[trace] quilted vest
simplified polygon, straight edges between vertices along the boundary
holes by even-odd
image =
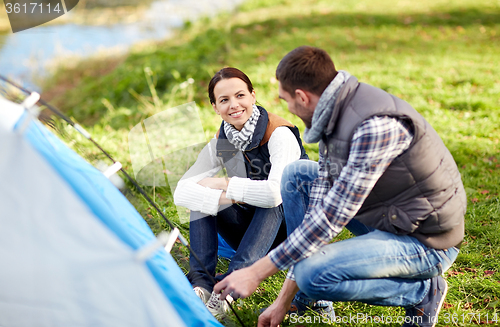
[[[288,127],[292,132],[296,138],[301,150],[301,155],[300,159],[309,159],[302,144],[298,128],[286,120],[272,113],[269,113],[263,108],[259,106],[260,114],[251,142],[247,150],[242,152],[235,148],[227,139],[223,126],[223,121],[217,135],[217,140],[216,151],[217,155],[222,161],[229,177],[237,176],[247,178],[254,180],[267,180],[271,167],[270,156],[268,148],[268,143],[269,139],[276,128],[282,126]]]
[[[396,234],[413,236],[427,246],[437,249],[444,249],[459,245],[464,235],[464,217],[466,209],[466,195],[458,169],[452,156],[436,132],[424,118],[406,102],[380,89],[357,81],[356,77],[350,77],[340,91],[324,137],[320,142],[319,148],[326,160],[326,168],[329,172],[330,182],[336,179],[347,162],[349,154],[352,137],[357,127],[365,120],[375,116],[388,116],[406,120],[414,130],[414,136],[409,148],[394,160],[377,182],[354,218],[371,227]]]

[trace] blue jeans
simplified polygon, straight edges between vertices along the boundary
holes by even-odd
[[[297,300],[310,304],[318,300],[341,301],[358,301],[374,305],[411,307],[420,303],[430,288],[430,278],[440,275],[449,268],[456,258],[459,251],[454,247],[443,250],[430,249],[412,236],[398,235],[374,229],[353,219],[346,226],[356,237],[326,245],[318,252],[296,264],[294,270],[296,282],[300,290],[296,296]],[[306,160],[300,160],[290,164],[285,168],[282,179],[281,191],[288,235],[292,232],[302,221],[308,207],[310,190],[313,181],[317,178],[319,165],[315,162]]]
[[[272,249],[286,239],[286,230],[282,205],[272,208],[262,208],[244,204],[234,204],[221,211],[215,216],[208,216],[202,213],[192,211],[190,219],[190,239],[191,247],[210,274],[217,281],[221,280],[233,271],[249,266],[259,259],[263,257]],[[216,267],[218,259],[218,233],[236,251],[225,274],[215,277]],[[212,280],[203,269],[201,265],[190,255],[190,270],[188,278],[193,286],[201,286],[212,292],[214,284]]]

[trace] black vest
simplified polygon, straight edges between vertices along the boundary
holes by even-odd
[[[300,159],[309,159],[302,144],[298,128],[279,116],[268,112],[263,108],[259,106],[260,114],[251,142],[247,150],[242,152],[236,149],[227,139],[222,122],[220,129],[218,133],[216,149],[217,156],[221,158],[227,171],[229,177],[238,177],[249,178],[253,180],[267,180],[271,167],[270,156],[268,148],[268,141],[272,133],[277,127],[286,126],[291,130],[296,138],[301,150],[301,155]]]
[[[382,90],[363,83],[359,83],[355,77],[350,77],[340,91],[330,120],[324,138],[320,143],[319,149],[325,157],[332,181],[337,178],[348,159],[352,137],[357,127],[365,120],[375,116],[391,116],[406,120],[413,128],[414,136],[409,148],[392,162],[377,182],[354,218],[375,228],[397,234],[413,236],[426,245],[438,249],[445,249],[459,244],[464,237],[464,217],[466,209],[466,195],[457,166],[452,156],[436,132],[424,118],[406,102]]]

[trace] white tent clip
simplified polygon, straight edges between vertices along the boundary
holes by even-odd
[[[110,179],[111,176],[115,174],[122,168],[122,164],[119,162],[115,162],[115,163],[106,169],[103,173],[106,178]]]
[[[40,99],[40,94],[36,92],[32,92],[20,105],[29,110],[35,106],[36,104]]]
[[[25,118],[21,125],[18,129],[19,134],[24,134],[24,132],[28,126],[30,121],[33,119],[37,119],[40,113],[40,109],[36,105],[36,104],[40,99],[40,94],[36,92],[32,92],[21,104],[22,107],[27,110],[28,114]]]
[[[167,252],[170,252],[179,234],[178,228],[176,228],[170,233],[166,232],[162,232],[157,235],[157,239],[149,244],[146,245],[136,251],[135,259],[138,261],[145,261],[153,255],[159,248],[164,247]]]
[[[180,233],[179,229],[177,228],[175,228],[169,235],[169,237],[164,247],[166,251],[170,253],[174,244]]]
[[[89,139],[91,138],[91,134],[87,131],[80,125],[75,123],[73,127],[83,136],[87,139]]]

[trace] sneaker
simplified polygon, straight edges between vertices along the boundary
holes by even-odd
[[[335,312],[332,304],[329,300],[327,305],[318,305],[316,302],[311,305],[307,305],[299,301],[295,300],[291,302],[291,306],[287,314],[291,316],[294,315],[295,317],[302,316],[309,311],[313,311],[323,317],[328,319],[331,323],[335,321]]]
[[[204,304],[206,304],[209,299],[211,294],[210,293],[208,290],[202,287],[198,286],[197,286],[193,288],[193,289],[197,296],[201,299]]]
[[[434,327],[438,320],[438,316],[446,295],[448,287],[446,280],[441,276],[431,278],[431,288],[420,304],[406,310],[406,314],[404,327]]]
[[[213,292],[212,293],[209,300],[207,301],[206,306],[210,313],[215,317],[220,319],[225,317],[227,312],[231,309],[230,308],[228,302],[231,303],[233,302],[233,298],[229,295],[227,297],[227,301],[225,300],[220,299],[220,294]]]

